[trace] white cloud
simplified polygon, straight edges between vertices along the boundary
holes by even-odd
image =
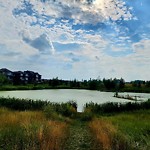
[[[4,46],[4,50],[13,55],[11,56],[4,53],[0,56],[1,66],[8,63],[7,60],[12,61],[9,65],[13,67],[13,65],[19,68],[23,67],[28,69],[33,68],[38,70],[42,70],[44,74],[48,75],[47,70],[50,70],[50,73],[55,75],[60,74],[63,78],[67,72],[67,76],[73,75],[74,77],[85,78],[91,77],[95,78],[99,75],[103,77],[122,77],[128,80],[137,78],[148,79],[149,77],[149,73],[147,69],[150,65],[149,57],[150,55],[150,40],[142,40],[136,43],[132,44],[132,49],[134,53],[121,57],[123,58],[108,56],[105,52],[107,47],[111,48],[111,51],[118,52],[127,50],[126,41],[131,42],[130,38],[125,34],[128,28],[124,27],[119,27],[114,23],[110,23],[118,37],[115,38],[113,33],[109,33],[110,37],[104,36],[105,32],[99,30],[96,34],[86,29],[79,28],[74,30],[72,25],[82,24],[80,25],[90,24],[95,25],[98,23],[105,23],[109,25],[108,21],[110,20],[114,21],[122,19],[125,20],[129,20],[135,18],[131,13],[132,9],[127,7],[123,0],[95,0],[93,3],[89,4],[84,0],[79,0],[78,2],[70,0],[66,0],[62,1],[58,0],[55,3],[51,0],[47,0],[44,4],[39,0],[25,0],[32,4],[34,13],[31,15],[27,13],[16,14],[15,17],[13,13],[15,9],[19,10],[26,7],[23,0],[6,0],[0,2],[0,27],[0,44]],[[63,44],[68,44],[75,43],[79,45],[79,48],[73,50],[69,49],[66,51],[57,51],[53,45],[53,42]],[[72,68],[71,70],[64,71],[63,68],[67,63],[71,64]],[[49,52],[55,55],[45,55],[45,53]],[[124,34],[119,37],[119,33]],[[117,46],[115,42],[119,43]],[[60,69],[58,73],[58,68]]]
[[[7,49],[8,49],[14,52],[19,52],[23,54],[24,55],[33,55],[38,52],[34,49],[33,49],[23,42],[21,38],[20,37],[19,32],[22,30],[24,30],[28,27],[24,23],[17,19],[12,15],[12,11],[20,2],[7,0],[3,3],[3,7],[0,8],[0,20],[3,20],[1,21],[0,22],[0,43],[6,45]]]
[[[85,1],[76,1],[72,2],[72,0],[66,0],[62,1],[58,0],[54,2],[52,1],[47,1],[44,3],[38,0],[32,0],[28,1],[33,5],[33,10],[38,13],[39,16],[42,17],[41,15],[52,16],[50,17],[59,18],[64,18],[68,19],[72,18],[73,19],[75,23],[82,23],[86,24],[87,23],[96,25],[98,22],[103,22],[110,19],[115,21],[120,19],[129,20],[133,18],[132,14],[130,13],[131,9],[132,8],[127,8],[124,1],[116,0],[114,1],[110,0],[104,1],[106,0],[96,0],[92,3],[90,5]]]
[[[51,1],[46,1],[46,3],[42,3],[41,1],[35,0],[31,0],[27,2],[30,2],[33,6],[33,10],[37,13],[38,17],[38,18],[34,15],[30,16],[25,13],[19,14],[15,18],[12,13],[14,9],[20,9],[25,7],[25,5],[22,5],[24,1],[20,1],[14,0],[15,1],[6,0],[5,2],[1,2],[4,6],[1,10],[0,9],[1,13],[0,19],[4,22],[0,22],[0,26],[1,28],[0,32],[2,36],[1,37],[3,38],[0,38],[2,44],[4,43],[9,47],[14,50],[19,51],[25,54],[25,53],[29,53],[27,49],[27,48],[30,49],[30,53],[32,54],[36,54],[37,52],[35,48],[31,47],[25,43],[22,39],[22,34],[27,33],[30,39],[35,39],[37,38],[41,35],[45,33],[50,35],[48,36],[54,41],[68,42],[72,42],[77,39],[76,38],[75,31],[73,31],[67,22],[67,19],[64,23],[66,24],[53,25],[55,26],[53,28],[49,28],[36,24],[32,27],[31,24],[38,21],[41,25],[43,23],[47,25],[53,24],[57,21],[53,18],[67,17],[66,14],[70,18],[74,19],[75,22],[82,23],[90,23],[95,24],[99,22],[102,22],[108,18],[111,17],[113,18],[116,11],[121,13],[121,7],[122,9],[122,13],[126,11],[127,10],[123,3],[122,2],[118,2],[118,8],[111,3],[115,3],[111,1],[104,2],[106,1],[97,1],[90,5],[87,5],[86,1],[74,2],[73,4],[71,0],[61,2],[61,5],[58,0],[56,3],[55,3]],[[90,34],[89,42],[94,42],[92,41],[99,42],[97,41],[104,43],[100,45],[105,45],[103,39],[102,41],[99,37],[93,36],[93,38]],[[104,18],[104,14],[111,8],[107,8],[105,7],[110,5],[112,5],[112,7],[111,14],[107,14]],[[47,16],[51,16],[52,18],[53,19],[45,20],[43,16],[43,14]],[[60,39],[61,35],[66,35],[66,40]],[[83,33],[82,35],[85,35],[85,38],[88,39],[88,35]],[[19,44],[22,48],[18,47]],[[113,14],[113,8],[115,12]],[[12,26],[8,26],[6,25],[11,25]],[[8,40],[11,39],[11,41]]]
[[[133,47],[134,52],[136,56],[141,56],[142,59],[144,55],[144,57],[148,57],[148,56],[150,53],[149,48],[150,50],[150,40],[142,40],[136,43],[133,43],[132,47]]]

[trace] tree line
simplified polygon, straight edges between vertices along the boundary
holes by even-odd
[[[97,79],[92,79],[79,81],[75,79],[73,80],[66,80],[58,79],[58,77],[45,81],[46,82],[51,86],[55,88],[61,87],[82,89],[99,90],[111,90],[124,88],[125,84],[125,83],[124,79],[120,78],[122,79],[106,79],[104,78],[103,80]]]
[[[126,82],[123,78],[117,79],[118,78],[111,79],[113,78],[107,79],[106,78],[100,79],[94,79],[84,80],[80,81],[76,79],[72,80],[67,80],[59,79],[57,76],[56,78],[50,79],[44,79],[40,82],[42,83],[36,83],[33,88],[34,89],[43,88],[56,88],[79,89],[99,90],[102,91],[118,91],[137,92],[150,92],[150,81],[134,80],[136,81]],[[5,75],[1,74],[0,75],[0,86],[7,85],[13,85],[13,83],[9,81]],[[46,87],[45,86],[46,84]]]

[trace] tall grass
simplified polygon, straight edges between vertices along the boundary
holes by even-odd
[[[32,111],[21,112],[15,111],[11,111],[5,108],[0,108],[0,149],[5,150],[18,150],[22,149],[27,150],[58,150],[62,149],[67,135],[67,124],[64,122],[57,121],[47,120],[42,112]]]
[[[140,110],[132,112],[131,112],[119,114],[114,116],[111,116],[106,119],[108,119],[116,126],[117,126],[120,131],[128,137],[128,141],[133,144],[134,148],[138,150],[149,150],[150,148],[150,110]]]
[[[89,125],[93,133],[93,135],[96,139],[96,140],[100,145],[102,149],[103,150],[149,150],[150,148],[150,110],[140,110],[138,111],[128,112],[114,115],[110,116],[101,116],[98,118],[92,120]]]
[[[18,98],[14,98],[6,97],[8,98],[2,97],[0,97],[0,106],[2,107],[6,107],[14,110],[18,110],[22,111],[27,110],[42,110],[44,106],[49,104],[51,102],[39,100],[25,99]]]
[[[130,150],[132,149],[127,142],[126,137],[122,135],[122,134],[118,132],[117,128],[110,122],[102,119],[95,119],[93,120],[89,123],[89,127],[90,126],[92,133],[93,131],[93,134],[96,139],[97,143],[98,143],[100,148],[102,149],[100,150]]]

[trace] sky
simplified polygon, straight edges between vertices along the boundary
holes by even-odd
[[[0,0],[0,68],[7,68],[13,71],[20,70],[30,70],[38,72],[42,75],[42,78],[50,78],[57,77],[60,79],[78,79],[78,80],[94,78],[123,78],[127,81],[138,80],[150,80],[150,15],[149,11],[150,7],[150,0],[4,0]]]

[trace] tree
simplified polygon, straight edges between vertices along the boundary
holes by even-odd
[[[57,87],[59,84],[59,80],[57,76],[56,78],[53,78],[52,81],[51,85],[52,83],[52,87]]]
[[[150,81],[146,81],[146,82],[145,86],[148,87],[150,87]]]
[[[141,88],[142,82],[144,81],[136,80],[131,82],[133,87],[136,87]]]
[[[115,84],[116,86],[115,80],[117,79],[111,80],[113,79],[105,79],[104,77],[103,81],[105,88],[109,90],[114,89],[115,89]]]
[[[92,90],[98,90],[98,84],[97,80],[90,80],[89,83],[89,89]]]
[[[122,77],[119,81],[119,89],[123,89],[125,86],[125,81]]]
[[[8,80],[6,76],[0,73],[0,85],[4,85],[4,84],[8,83]]]

